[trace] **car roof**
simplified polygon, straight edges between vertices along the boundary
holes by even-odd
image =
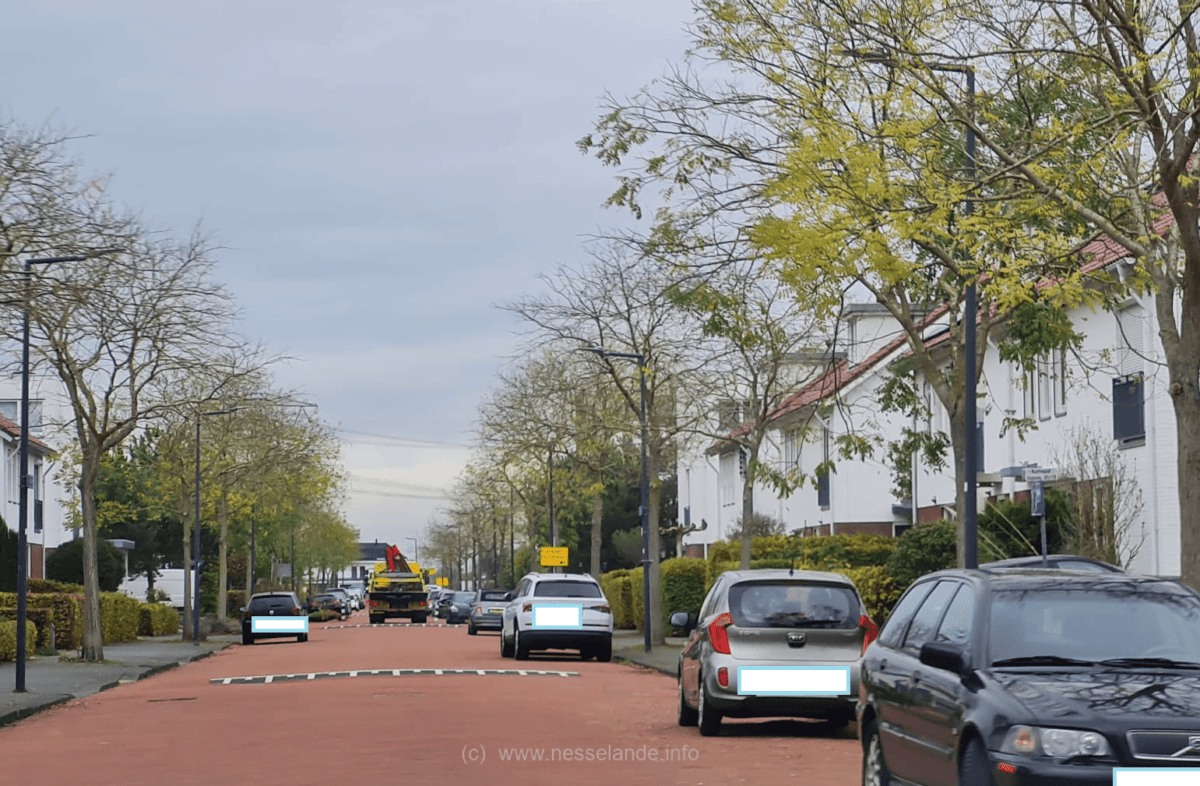
[[[780,580],[805,581],[815,581],[844,584],[849,587],[854,587],[853,582],[843,574],[823,571],[778,569],[757,569],[742,571],[728,571],[720,575],[730,578],[732,583],[738,583],[744,581]]]
[[[965,569],[953,568],[929,574],[920,578],[949,577],[966,578],[985,583],[998,590],[1037,589],[1091,585],[1149,585],[1184,587],[1169,578],[1103,571],[1032,567],[1014,567],[990,568],[981,566],[977,569]]]
[[[1123,573],[1123,569],[1118,566],[1092,558],[1077,555],[1063,554],[1046,555],[1045,560],[1050,563],[1068,561],[1090,565],[1102,572]],[[1036,555],[1019,557],[993,561],[980,564],[980,568],[992,568],[1037,567],[1042,564],[1043,558]],[[1089,570],[1089,568],[1059,568],[1066,569]],[[1052,564],[1051,567],[1060,567]]]
[[[273,592],[269,592],[257,593],[251,596],[251,599],[257,598],[276,597],[291,597],[295,595],[295,593],[288,591],[275,591]]]

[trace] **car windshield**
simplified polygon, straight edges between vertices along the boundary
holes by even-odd
[[[272,610],[277,611],[286,611],[290,613],[296,606],[293,600],[290,596],[268,596],[262,597],[252,598],[247,609],[253,614],[260,613],[266,613]]]
[[[776,582],[746,582],[733,585],[729,590],[729,608],[734,624],[740,627],[763,628],[855,628],[860,615],[858,599],[852,589],[843,585],[830,585],[780,581]]]
[[[599,586],[593,583],[585,581],[544,581],[537,584],[533,596],[540,597],[569,598],[598,598],[602,596]]]
[[[1200,653],[1200,599],[1177,585],[1166,583],[1097,582],[1070,588],[1061,587],[997,591],[992,602],[990,632],[990,661],[994,662],[1017,658],[1048,656],[1096,662],[1110,659],[1155,657],[1183,661],[1195,661]]]
[[[479,600],[491,602],[501,602],[507,600],[507,595],[505,591],[481,591]]]

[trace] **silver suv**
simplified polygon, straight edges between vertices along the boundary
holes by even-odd
[[[814,571],[754,570],[721,574],[706,597],[696,621],[683,611],[672,614],[669,622],[690,634],[678,665],[678,721],[681,726],[698,726],[702,736],[718,735],[723,717],[803,717],[824,719],[840,727],[854,719],[862,651],[878,634],[852,581],[840,574]]]
[[[586,574],[550,574],[530,573],[522,579],[503,612],[500,647],[502,657],[512,657],[525,661],[534,650],[579,650],[581,659],[595,658],[601,662],[609,662],[612,656],[613,619],[610,606],[595,578]]]

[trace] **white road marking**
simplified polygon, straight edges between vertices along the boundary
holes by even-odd
[[[454,675],[487,676],[539,676],[580,677],[580,672],[564,671],[495,669],[396,669],[340,671],[318,672],[303,674],[290,674],[229,677],[209,679],[211,684],[268,684],[285,681],[314,680],[319,676],[329,678],[339,677],[380,676],[391,676],[395,677],[421,675],[449,676]]]

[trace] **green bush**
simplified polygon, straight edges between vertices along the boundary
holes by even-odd
[[[101,627],[104,644],[136,640],[141,620],[140,608],[141,602],[122,593],[105,592],[101,594]]]
[[[27,606],[26,614],[27,626],[36,627],[36,648],[40,650],[46,648],[50,645],[49,637],[50,627],[53,621],[51,610],[43,608],[31,608]],[[17,613],[15,607],[0,609],[0,620],[7,620],[16,621]]]
[[[644,607],[643,567],[629,570],[628,578],[630,587],[630,608],[631,620],[636,630],[643,630],[643,624],[645,616]]]
[[[67,542],[55,549],[46,560],[46,571],[47,577],[54,580],[82,585],[84,581],[83,568],[83,539],[79,538]],[[100,538],[97,543],[97,562],[101,592],[113,592],[117,591],[124,577],[124,558],[120,550],[106,540]]]
[[[84,594],[84,587],[80,584],[75,584],[45,579],[34,579],[32,578],[27,580],[27,590],[29,594],[50,594],[55,593]]]
[[[922,575],[955,566],[957,558],[955,522],[943,520],[938,522],[919,524],[905,532],[898,542],[886,566],[887,572],[900,588],[905,588]]]
[[[665,560],[660,566],[663,624],[663,630],[669,630],[669,616],[675,612],[688,612],[695,620],[706,594],[707,562],[701,559],[684,557]]]
[[[229,619],[240,619],[242,612],[240,610],[248,604],[246,590],[228,590],[227,595],[226,614]]]
[[[79,594],[61,593],[32,595],[27,598],[27,609],[46,609],[55,628],[55,649],[68,651],[78,649],[82,640],[83,614],[83,596]],[[16,593],[0,593],[0,609],[15,611],[17,604]]]
[[[323,622],[333,620],[340,620],[340,614],[332,609],[323,609],[309,613],[308,619],[312,622]]]
[[[1032,516],[1030,501],[1019,502],[1003,499],[989,505],[978,515],[978,554],[980,562],[1041,554],[1041,519]],[[1045,498],[1048,553],[1062,553],[1068,550],[1072,504],[1069,495],[1054,489],[1046,489]]]
[[[139,608],[140,621],[138,635],[145,636],[161,636],[174,634],[179,631],[180,620],[178,611],[169,605],[158,603],[142,603]]]
[[[615,629],[631,629],[635,627],[632,614],[631,584],[629,578],[629,569],[619,569],[602,574],[599,580],[604,594],[609,603],[613,616]]]
[[[863,567],[845,569],[840,572],[854,582],[872,620],[881,628],[907,585],[901,587],[888,573],[885,566],[872,565]]]
[[[17,620],[2,620],[0,624],[0,661],[12,661],[16,660],[17,644]],[[26,653],[31,654],[35,652],[36,638],[36,630],[34,626],[26,625]]]

